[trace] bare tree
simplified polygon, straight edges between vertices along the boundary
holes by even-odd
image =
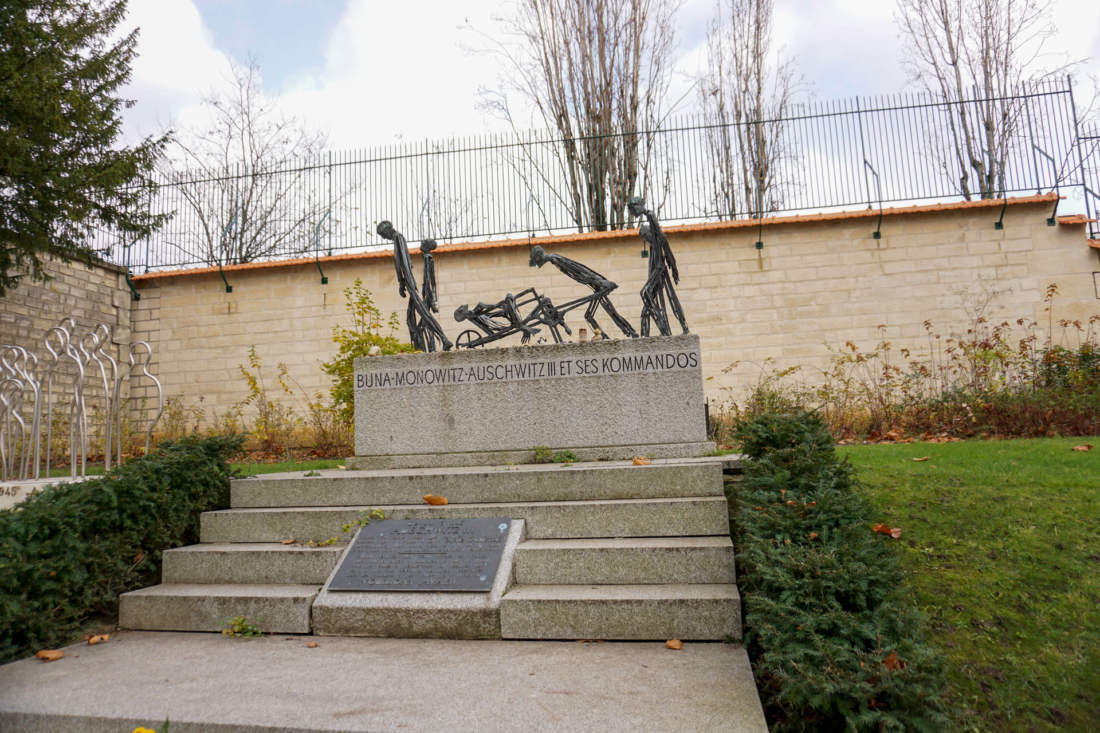
[[[782,160],[792,154],[785,126],[797,89],[797,78],[793,60],[771,51],[773,0],[716,0],[714,17],[708,35],[708,65],[698,87],[703,110],[708,124],[707,142],[713,168],[712,215],[733,217],[739,212],[757,216],[781,208],[786,187],[792,183],[781,179]]]
[[[975,195],[990,199],[1006,188],[1006,163],[1021,121],[1022,105],[1014,98],[1026,81],[1046,78],[1066,67],[1042,73],[1038,67],[1044,40],[1054,31],[1049,16],[1050,0],[898,0],[897,20],[910,49],[907,64],[913,79],[938,98],[951,103],[947,109],[948,151],[940,162],[948,173],[957,179],[959,192],[968,200]]]
[[[678,3],[673,0],[518,0],[515,16],[503,21],[513,42],[500,42],[496,48],[509,70],[498,91],[485,93],[485,104],[518,128],[510,99],[517,96],[531,104],[545,125],[560,136],[556,153],[557,170],[550,170],[531,153],[532,147],[521,145],[522,173],[534,200],[542,198],[535,191],[550,190],[567,209],[579,231],[589,227],[598,230],[623,228],[628,222],[626,203],[632,196],[646,193],[645,171],[654,143],[654,135],[637,133],[660,127],[670,78],[674,36],[673,15]]]
[[[303,127],[296,119],[282,114],[260,89],[260,70],[254,60],[244,67],[232,64],[226,87],[202,100],[209,114],[208,127],[181,131],[172,150],[183,171],[165,171],[168,182],[183,200],[170,236],[173,245],[212,264],[241,263],[276,254],[294,254],[309,251],[327,218],[334,196],[318,156],[327,141],[323,133]]]

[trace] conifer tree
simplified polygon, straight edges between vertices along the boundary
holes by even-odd
[[[125,16],[126,0],[3,0],[0,4],[0,296],[16,286],[26,273],[36,280],[45,279],[44,264],[48,257],[92,263],[98,257],[88,238],[97,231],[129,241],[146,235],[161,223],[143,207],[145,180],[166,140],[148,137],[133,148],[120,145],[121,111],[133,103],[118,97],[118,89],[127,82],[136,50],[137,29],[116,39],[112,35]]]

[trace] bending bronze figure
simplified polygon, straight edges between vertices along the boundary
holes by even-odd
[[[594,316],[598,309],[602,308],[625,335],[635,338],[639,335],[626,319],[617,312],[607,295],[617,288],[617,284],[607,279],[599,273],[576,261],[560,255],[546,253],[541,246],[535,245],[530,252],[530,263],[541,268],[547,262],[551,263],[562,273],[575,281],[591,288],[594,294],[587,296],[588,305],[584,318],[603,339],[608,339],[607,334],[601,329]],[[562,307],[564,311],[572,303]]]
[[[642,307],[640,326],[641,336],[649,336],[651,321],[655,322],[661,335],[667,336],[671,335],[666,308],[666,302],[677,318],[685,334],[689,332],[683,310],[673,286],[679,279],[675,259],[655,214],[645,207],[644,198],[634,197],[628,201],[628,209],[633,217],[644,217],[645,221],[640,225],[640,234],[650,246],[648,278],[640,292]]]
[[[432,315],[430,309],[418,288],[413,271],[405,237],[393,227],[390,221],[381,221],[377,227],[377,233],[382,237],[394,243],[394,264],[401,297],[408,297],[407,322],[411,341],[414,347],[422,351],[428,351],[429,342],[437,338],[442,343],[444,352],[453,348],[439,324]]]

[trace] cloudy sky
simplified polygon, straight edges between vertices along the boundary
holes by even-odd
[[[264,90],[286,111],[327,134],[331,149],[348,149],[433,138],[475,135],[503,126],[478,108],[478,87],[494,87],[500,63],[475,49],[488,47],[501,32],[496,18],[509,12],[508,0],[209,0],[130,0],[128,25],[141,27],[138,56],[126,95],[138,102],[127,114],[127,134],[130,140],[171,127],[186,127],[200,122],[202,96],[225,83],[229,60],[256,59],[263,73]],[[899,59],[893,4],[887,0],[776,0],[775,42],[795,58],[811,95],[822,100],[904,91],[907,81]],[[1054,20],[1059,33],[1048,42],[1049,61],[1090,58],[1083,74],[1100,74],[1100,4],[1093,0],[1055,0]],[[713,0],[685,0],[678,14],[677,96],[686,89],[703,64],[706,26],[712,14]]]

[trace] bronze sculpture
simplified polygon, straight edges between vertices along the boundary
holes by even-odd
[[[607,295],[617,288],[616,284],[590,268],[572,259],[559,255],[546,253],[541,246],[536,245],[531,249],[530,263],[539,267],[548,262],[552,264],[562,273],[575,281],[592,288],[593,294],[561,306],[559,310],[564,312],[583,302],[587,302],[588,306],[585,312],[585,319],[604,340],[608,338],[595,319],[595,313],[601,307],[626,336],[637,337],[637,333],[630,323],[616,310]]]
[[[683,310],[672,284],[679,281],[677,266],[667,239],[654,213],[645,207],[644,198],[634,197],[628,201],[628,209],[633,217],[644,217],[645,221],[641,224],[639,232],[650,246],[648,277],[640,292],[642,307],[640,330],[642,336],[649,336],[651,320],[655,322],[660,333],[665,336],[671,335],[666,308],[666,302],[677,318],[685,334],[689,332]]]
[[[480,302],[472,308],[462,305],[457,308],[454,315],[456,321],[468,320],[489,335],[503,335],[507,332],[522,331],[521,343],[526,344],[534,334],[538,333],[538,329],[530,325],[520,316],[517,303],[517,297],[510,293],[497,304],[488,304]],[[519,293],[520,298],[529,293],[534,293],[532,288]]]
[[[421,295],[424,302],[433,313],[438,313],[437,284],[435,270],[434,258],[431,253],[437,246],[437,242],[433,239],[426,239],[421,242],[420,249],[422,257],[422,267],[423,271]],[[442,345],[442,342],[431,329],[421,332],[421,337],[424,341],[422,351],[432,352],[436,350],[437,341]]]
[[[445,352],[453,348],[439,324],[432,315],[431,311],[417,285],[413,271],[405,237],[393,227],[392,223],[384,220],[377,225],[377,233],[382,237],[394,243],[394,263],[401,297],[408,297],[407,322],[410,334],[410,339],[414,347],[422,351],[428,350],[430,341],[434,348],[434,340],[439,339]]]

